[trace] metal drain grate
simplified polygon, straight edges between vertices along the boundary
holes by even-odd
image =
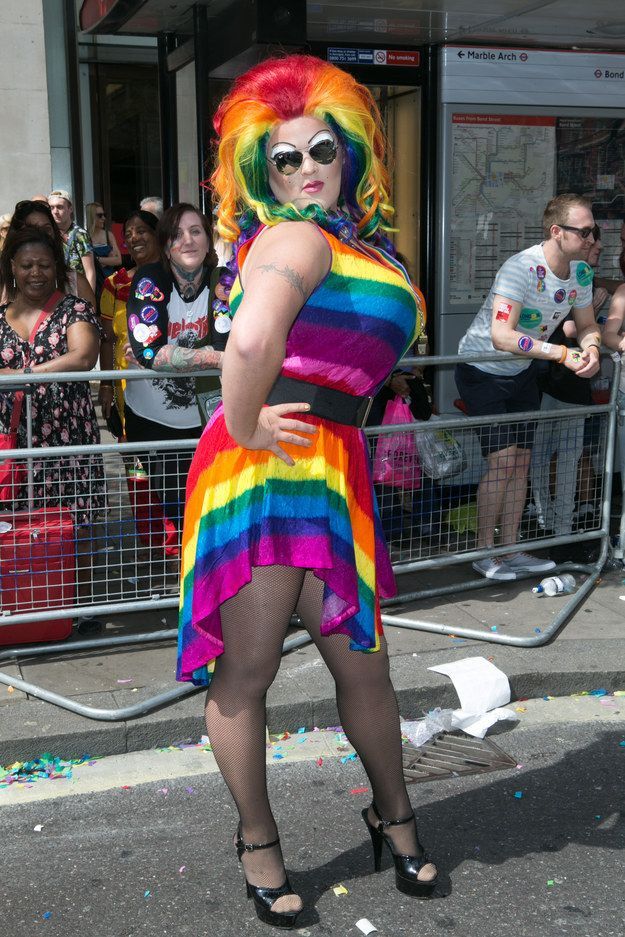
[[[435,736],[418,748],[408,744],[403,747],[403,765],[405,778],[408,783],[412,783],[473,774],[477,774],[516,767],[517,761],[488,739],[481,740],[451,733],[442,733]]]

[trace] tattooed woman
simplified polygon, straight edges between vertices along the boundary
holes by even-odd
[[[368,90],[338,68],[309,56],[266,60],[238,79],[215,114],[220,157],[213,178],[220,237],[236,244],[236,274],[228,308],[215,311],[233,321],[223,360],[223,401],[204,431],[189,473],[183,539],[179,679],[207,686],[206,723],[213,752],[241,819],[233,841],[259,918],[276,927],[293,927],[303,902],[289,884],[265,783],[265,697],[277,671],[289,618],[296,609],[335,679],[340,720],[368,775],[375,801],[362,814],[373,843],[376,869],[384,844],[391,851],[399,890],[421,898],[432,894],[438,873],[421,848],[403,774],[398,711],[381,624],[379,597],[393,594],[394,583],[373,494],[366,442],[361,430],[371,400],[412,340],[420,313],[418,298],[403,267],[393,257],[383,232],[390,220],[380,114]]]
[[[214,351],[212,345],[197,347],[211,339],[213,318],[209,313],[210,277],[216,262],[209,219],[190,204],[180,203],[168,209],[158,224],[157,233],[162,259],[159,263],[139,264],[130,286],[127,310],[128,335],[135,363],[154,370],[174,373],[191,368],[211,369],[219,365],[223,353]],[[126,438],[130,442],[199,438],[202,427],[197,405],[194,379],[167,378],[160,380],[129,381],[126,388],[125,415]],[[160,496],[166,514],[179,529],[182,525],[185,485],[190,463],[190,454],[170,450],[164,453],[147,453],[140,458],[150,478],[151,489]]]

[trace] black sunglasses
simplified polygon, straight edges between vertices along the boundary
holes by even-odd
[[[96,212],[96,217],[99,218],[106,218],[106,214],[103,212]]]
[[[295,173],[301,168],[306,151],[316,163],[323,165],[329,165],[335,160],[338,150],[337,144],[330,140],[323,140],[302,151],[295,149],[278,153],[275,157],[267,156],[268,160],[274,164],[279,173],[287,176]]]
[[[585,240],[593,233],[594,227],[588,227],[580,228],[567,225],[561,224],[558,226],[564,230],[572,232],[577,234],[581,239]]]

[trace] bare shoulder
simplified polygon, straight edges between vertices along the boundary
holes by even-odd
[[[294,271],[305,280],[310,290],[324,277],[331,265],[331,253],[328,243],[317,225],[307,222],[289,222],[285,221],[263,231],[248,258],[245,274],[248,278],[252,273]]]

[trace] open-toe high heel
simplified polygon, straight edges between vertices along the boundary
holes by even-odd
[[[301,910],[280,912],[272,910],[273,904],[281,897],[294,894],[287,875],[283,884],[277,888],[273,888],[254,886],[246,879],[247,897],[253,899],[258,918],[264,923],[281,928],[293,928]],[[242,837],[242,828],[240,822],[236,834],[234,843],[240,863],[244,854],[258,850],[268,849],[279,845],[279,837],[270,842],[257,844],[245,843]]]
[[[432,861],[425,854],[417,835],[417,855],[404,855],[397,852],[391,839],[385,832],[387,828],[412,822],[416,824],[414,813],[402,819],[392,820],[386,820],[381,817],[375,803],[371,803],[371,807],[378,821],[374,826],[369,820],[367,807],[361,813],[371,837],[373,847],[375,872],[379,872],[381,868],[381,857],[382,847],[385,842],[391,853],[395,867],[396,886],[398,890],[405,894],[420,898],[430,897],[438,881],[438,874],[431,880],[418,879],[419,870]]]

